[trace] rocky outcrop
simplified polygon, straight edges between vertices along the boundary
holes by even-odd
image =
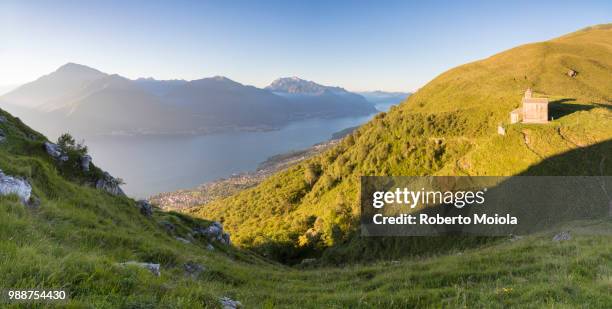
[[[4,142],[6,139],[6,135],[2,129],[0,129],[0,143]]]
[[[153,213],[153,206],[146,200],[141,200],[137,201],[137,206],[139,209],[141,214],[147,217],[151,217]]]
[[[552,240],[556,242],[565,241],[571,240],[571,236],[569,231],[565,231],[555,235]]]
[[[50,156],[59,161],[65,162],[68,161],[69,157],[64,153],[63,152],[60,147],[56,144],[48,142],[45,142],[44,145],[46,151]]]
[[[193,231],[195,235],[200,235],[206,238],[211,241],[215,241],[227,245],[231,245],[230,236],[228,233],[224,232],[222,224],[218,222],[213,222],[211,225],[205,228],[197,228]]]
[[[88,155],[85,155],[80,158],[81,168],[83,172],[89,172],[90,170],[90,164],[92,160],[92,157]]]
[[[31,197],[32,188],[30,184],[26,180],[16,177],[5,175],[0,169],[0,195],[8,195],[13,194],[17,195],[23,204],[27,204]]]
[[[188,262],[183,265],[183,267],[186,275],[190,276],[193,278],[197,278],[200,274],[206,270],[203,266],[197,263],[193,262]]]
[[[153,274],[157,276],[160,276],[160,264],[148,263],[131,261],[127,262],[118,264],[121,266],[131,266],[143,268],[148,270]]]
[[[4,116],[0,116],[0,124],[7,122],[7,118]]]
[[[223,297],[219,299],[219,300],[223,309],[233,309],[242,308],[242,304],[240,301],[236,301],[231,299],[228,297]]]
[[[120,189],[121,181],[111,176],[108,172],[104,172],[103,177],[97,180],[95,186],[98,190],[103,190],[113,195],[118,196],[125,196],[125,194],[121,188]]]

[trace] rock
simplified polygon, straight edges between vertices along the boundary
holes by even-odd
[[[62,152],[61,148],[56,144],[51,143],[49,142],[45,142],[44,145],[46,152],[52,157],[57,160],[64,162],[68,161],[68,156]]]
[[[16,194],[24,205],[30,200],[32,189],[31,185],[25,180],[20,178],[15,177],[6,175],[0,170],[0,195],[5,195]]]
[[[139,207],[141,214],[147,217],[151,217],[153,212],[153,208],[151,204],[146,200],[140,200],[138,201],[137,202],[137,206]]]
[[[29,200],[28,202],[28,206],[32,208],[36,208],[40,207],[41,202],[39,198],[33,195],[32,195]]]
[[[167,221],[161,221],[160,223],[167,232],[172,232],[176,229],[174,225],[171,223]]]
[[[210,244],[207,244],[206,248],[208,249],[206,250],[213,251],[215,250],[215,248],[212,244],[208,243]]]
[[[143,268],[148,270],[153,274],[157,276],[160,276],[160,264],[148,263],[129,261],[130,262],[121,263],[118,265],[125,266],[133,266]]]
[[[228,297],[223,297],[219,299],[219,300],[223,309],[233,309],[242,308],[242,304],[240,301],[236,301],[231,299]]]
[[[7,118],[4,116],[0,116],[0,124],[7,122]]]
[[[500,125],[499,124],[497,131],[498,134],[504,136],[502,135],[506,135],[506,131],[504,127]]]
[[[196,278],[201,272],[205,271],[205,267],[197,263],[193,262],[188,262],[183,265],[186,274],[194,278]]]
[[[512,242],[520,240],[524,237],[522,236],[520,236],[511,234],[509,238],[510,241]]]
[[[569,77],[573,77],[577,76],[578,72],[572,69],[570,69],[567,73],[567,74]]]
[[[198,228],[194,229],[194,235],[202,235],[210,240],[219,242],[226,245],[230,245],[231,243],[229,234],[224,232],[223,227],[220,222],[213,222],[211,225],[205,228]]]
[[[187,244],[191,244],[191,241],[188,240],[184,238],[180,237],[175,237],[175,239],[183,243]]]
[[[92,157],[88,155],[85,155],[80,158],[81,166],[83,172],[89,172],[90,168],[90,164],[92,160]]]
[[[303,259],[300,263],[302,265],[310,265],[315,264],[317,260],[314,258],[305,258],[307,259]]]
[[[103,177],[97,180],[95,187],[98,189],[103,190],[113,195],[120,196],[125,196],[125,194],[120,187],[121,182],[113,177],[107,172],[104,172]]]
[[[6,136],[3,130],[0,129],[0,143],[5,141],[6,140]]]
[[[562,241],[566,241],[571,240],[571,236],[569,231],[565,231],[555,235],[552,240],[558,242]]]

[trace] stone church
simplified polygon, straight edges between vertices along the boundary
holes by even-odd
[[[515,123],[519,122],[526,123],[548,123],[548,103],[549,103],[547,98],[532,98],[532,91],[529,87],[525,93],[524,97],[522,100],[522,106],[514,110],[510,114],[510,123]]]

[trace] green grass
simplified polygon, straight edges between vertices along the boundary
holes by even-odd
[[[86,185],[102,171],[96,168],[90,173],[79,172],[75,159],[61,166],[48,157],[41,145],[46,139],[3,111],[9,122],[0,125],[9,138],[0,146],[0,168],[7,174],[27,178],[42,204],[37,208],[22,205],[15,196],[0,197],[0,288],[25,289],[66,289],[70,295],[69,308],[182,308],[219,307],[219,297],[227,296],[253,308],[505,307],[609,308],[612,303],[612,222],[608,220],[567,223],[574,239],[559,243],[550,240],[561,228],[526,237],[515,242],[500,238],[360,238],[356,234],[358,175],[529,174],[612,174],[610,162],[612,130],[609,75],[610,65],[610,29],[605,27],[569,35],[546,43],[528,45],[443,74],[400,106],[380,115],[327,152],[276,175],[255,188],[203,208],[198,215],[223,220],[238,245],[254,249],[268,256],[262,256],[243,249],[215,244],[215,251],[206,249],[207,241],[195,239],[191,245],[177,241],[196,226],[207,226],[211,222],[181,214],[156,211],[151,219],[141,215],[132,199],[112,196]],[[497,123],[505,120],[527,85],[543,95],[571,98],[562,109],[571,111],[546,126],[510,125],[506,136],[495,135]],[[161,263],[160,278],[143,269],[116,265],[128,261]],[[269,258],[290,262],[322,254],[321,265],[288,267]],[[206,268],[197,278],[184,273],[184,263],[195,262]],[[580,72],[576,80],[563,81],[563,66],[572,66]],[[318,239],[306,240],[301,236],[311,227],[321,232]],[[168,232],[162,225],[168,221],[177,228]],[[527,72],[530,79],[509,82]],[[584,105],[579,110],[568,104]],[[526,145],[524,131],[530,138]]]

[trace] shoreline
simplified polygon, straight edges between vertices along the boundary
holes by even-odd
[[[353,132],[357,127],[351,127],[334,133],[330,139],[320,143],[315,144],[305,149],[295,150],[275,155],[258,164],[257,168],[254,170],[236,174],[204,183],[192,189],[183,189],[175,191],[159,193],[149,197],[150,202],[165,211],[175,211],[184,212],[194,207],[198,207],[219,199],[227,197],[241,191],[257,185],[270,176],[313,156],[322,152],[339,143],[343,137]]]

